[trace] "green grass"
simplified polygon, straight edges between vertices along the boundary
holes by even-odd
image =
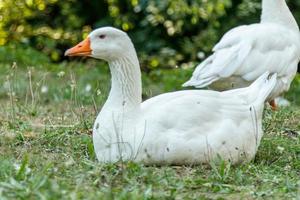
[[[264,123],[265,135],[254,161],[240,166],[233,166],[228,163],[222,162],[205,166],[159,167],[148,167],[133,163],[120,163],[113,165],[100,164],[96,162],[91,136],[91,128],[95,117],[106,98],[109,87],[109,73],[107,68],[92,61],[87,64],[69,63],[54,65],[32,67],[3,65],[0,68],[0,199],[296,199],[300,194],[300,134],[299,78],[295,82],[287,97],[294,102],[291,107],[282,109],[276,112],[266,110]],[[156,71],[150,74],[144,74],[144,98],[167,91],[173,91],[178,89],[191,72],[179,70],[171,71]]]

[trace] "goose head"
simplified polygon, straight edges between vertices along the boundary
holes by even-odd
[[[72,48],[68,49],[65,53],[65,56],[69,56],[71,57],[78,56],[87,57],[91,57],[104,60],[110,62],[115,60],[121,58],[128,56],[127,54],[134,53],[135,51],[132,43],[130,39],[126,33],[118,29],[110,27],[100,28],[95,30],[89,34],[87,38]]]

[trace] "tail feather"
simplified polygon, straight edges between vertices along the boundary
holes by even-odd
[[[185,87],[189,87],[191,86],[197,88],[202,88],[206,87],[210,85],[217,80],[218,80],[218,78],[213,76],[211,77],[209,77],[205,79],[200,80],[196,80],[192,78],[181,86]]]
[[[208,86],[215,81],[218,80],[218,76],[215,76],[213,72],[210,70],[212,69],[211,64],[215,57],[214,55],[213,55],[209,57],[199,65],[196,68],[191,79],[182,85],[184,87],[190,87],[203,88]]]
[[[254,102],[253,104],[255,105],[264,104],[267,100],[274,88],[275,88],[277,80],[277,74],[273,74],[269,79],[269,72],[267,72],[264,74],[253,83],[250,87],[250,94],[247,95],[252,95],[257,97]]]
[[[267,72],[262,75],[248,87],[244,88],[242,88],[226,91],[225,92],[227,95],[232,96],[237,95],[241,97],[247,101],[247,103],[255,105],[264,105],[264,102],[266,102],[271,93],[275,87],[277,82],[277,74],[273,74],[270,78],[270,74],[271,73]]]
[[[252,44],[246,41],[244,42],[240,42],[237,44],[217,50],[214,54],[209,57],[198,66],[196,68],[193,74],[192,79],[182,86],[193,86],[198,88],[202,88],[207,86],[216,81],[223,78],[229,78],[240,68],[252,49]]]
[[[184,87],[188,86],[192,86],[198,88],[203,88],[208,86],[222,77],[226,77],[232,73],[230,72],[234,72],[238,63],[236,62],[236,58],[237,54],[235,49],[232,49],[228,51],[222,50],[224,51],[217,52],[212,55],[196,67],[192,77],[188,82],[183,85]],[[226,69],[230,67],[227,66],[231,66],[235,69]],[[222,74],[224,71],[224,75]]]

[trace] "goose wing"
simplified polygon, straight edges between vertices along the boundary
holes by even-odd
[[[238,27],[226,33],[219,43],[214,47],[213,51],[214,53],[198,66],[194,72],[192,78],[182,86],[193,86],[199,88],[205,87],[221,79],[228,78],[234,76],[240,77],[246,81],[253,81],[263,74],[267,71],[271,73],[277,73],[279,77],[289,76],[294,72],[300,57],[299,54],[299,36],[294,32],[279,25],[271,24],[255,24],[251,25]]]

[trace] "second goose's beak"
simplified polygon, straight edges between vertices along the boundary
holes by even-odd
[[[90,44],[91,44],[90,38],[88,38],[84,40],[77,45],[72,48],[68,49],[65,53],[65,56],[91,56],[92,51],[91,48]]]

